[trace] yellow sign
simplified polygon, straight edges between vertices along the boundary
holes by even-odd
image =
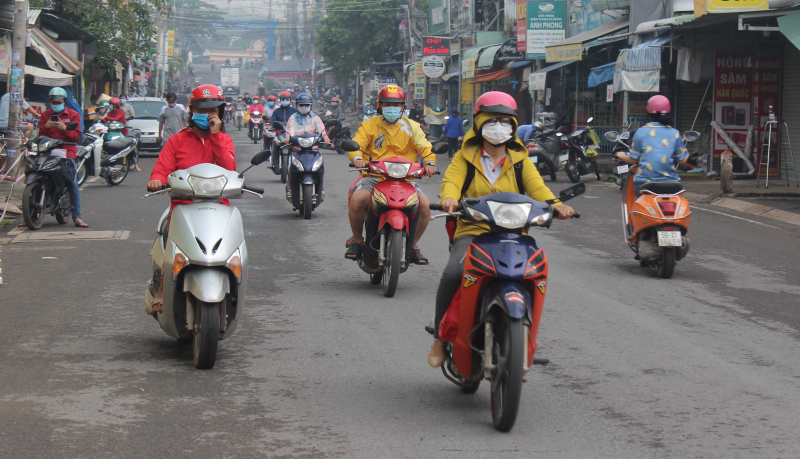
[[[167,55],[169,56],[173,56],[174,52],[174,38],[175,34],[174,30],[168,30],[167,37],[168,40],[167,45]]]
[[[582,60],[582,44],[569,44],[571,45],[566,45],[547,47],[546,50],[546,63],[569,61],[578,61]]]
[[[472,57],[468,58],[462,58],[462,78],[464,79],[473,78],[474,76],[477,59],[477,57]]]
[[[527,12],[527,2],[521,1],[523,2],[517,2],[517,14],[516,19],[522,19],[527,20],[528,15]]]
[[[707,0],[707,11],[710,13],[722,13],[742,11],[767,10],[769,9],[769,0]]]

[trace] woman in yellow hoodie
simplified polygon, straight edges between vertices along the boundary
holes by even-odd
[[[454,213],[461,198],[479,197],[494,193],[507,192],[523,193],[540,202],[556,198],[540,176],[536,167],[528,159],[527,149],[514,134],[518,126],[516,101],[506,93],[492,91],[484,94],[477,100],[475,106],[473,127],[465,136],[462,148],[455,156],[446,172],[441,185],[441,205],[447,213]],[[489,231],[488,225],[463,221],[459,217],[449,260],[442,275],[437,293],[435,317],[435,340],[428,356],[430,366],[439,367],[444,361],[444,342],[438,339],[438,327],[460,285],[465,255],[475,237]],[[557,219],[569,219],[575,214],[571,207],[556,202],[554,209]]]

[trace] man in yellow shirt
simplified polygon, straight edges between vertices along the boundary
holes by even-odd
[[[374,117],[362,123],[353,140],[359,144],[360,148],[371,156],[371,160],[393,157],[400,157],[425,165],[425,176],[430,177],[436,173],[436,159],[432,151],[432,145],[427,140],[419,124],[402,116],[405,105],[405,93],[398,85],[389,85],[380,92],[377,109],[380,116]],[[382,178],[371,176],[365,172],[356,186],[349,203],[349,218],[353,235],[352,243],[345,254],[346,259],[358,260],[362,254],[363,237],[362,233],[372,189]],[[418,243],[430,220],[429,200],[417,186],[420,199],[418,222],[414,243],[412,263],[425,265],[429,262],[421,253]],[[365,168],[369,159],[362,157],[361,150],[349,153],[350,161],[358,168]]]

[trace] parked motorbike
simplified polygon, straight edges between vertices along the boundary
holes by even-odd
[[[367,212],[365,223],[365,236],[362,257],[358,261],[359,268],[370,275],[370,282],[374,285],[382,284],[385,297],[394,296],[398,283],[400,273],[407,270],[413,254],[413,244],[419,217],[419,197],[413,182],[407,181],[422,178],[424,174],[424,167],[418,162],[412,162],[404,158],[391,157],[373,161],[370,154],[361,150],[362,154],[370,159],[365,169],[350,169],[359,171],[368,170],[371,174],[386,178],[374,186],[371,195],[371,205]],[[341,147],[346,151],[360,151],[360,145],[352,140],[344,140]],[[448,146],[446,142],[437,142],[431,151],[436,154],[448,153]]]
[[[329,119],[324,120],[324,125],[329,136],[331,142],[338,154],[343,155],[347,152],[341,148],[341,142],[345,140],[351,140],[352,136],[350,128],[350,124],[343,120]],[[331,116],[331,112],[327,111],[325,116],[327,117]],[[336,130],[335,136],[330,135]]]
[[[25,160],[25,169],[26,185],[22,197],[22,211],[25,224],[31,231],[40,229],[47,214],[53,215],[60,224],[65,224],[73,208],[70,199],[65,176],[74,174],[75,170],[66,160],[65,141],[42,136],[29,142],[29,155]],[[71,123],[67,127],[68,131],[78,129],[78,123]]]
[[[264,120],[262,116],[262,113],[258,111],[253,111],[250,117],[249,126],[249,136],[255,145],[262,139],[264,127]]]
[[[148,193],[147,197],[167,192],[171,198],[193,200],[192,204],[179,205],[164,212],[157,227],[158,234],[152,247],[152,274],[145,291],[146,311],[157,319],[164,332],[182,342],[193,341],[193,363],[197,369],[211,369],[215,364],[219,339],[229,338],[236,329],[244,307],[248,285],[247,252],[241,215],[236,207],[221,204],[220,200],[241,198],[245,191],[261,197],[265,190],[246,186],[243,173],[228,170],[216,165],[207,163],[172,172],[164,190]],[[250,168],[267,160],[270,152],[262,151],[252,158]],[[160,289],[163,297],[161,308],[153,309],[153,301]]]
[[[439,337],[447,343],[442,371],[446,378],[460,387],[463,393],[476,393],[482,379],[491,381],[491,403],[493,424],[498,431],[511,431],[517,416],[521,395],[522,383],[526,381],[532,364],[548,364],[549,360],[535,357],[537,346],[536,340],[545,298],[548,273],[548,262],[544,252],[535,239],[527,234],[528,229],[535,226],[549,228],[553,221],[553,200],[543,204],[521,194],[505,192],[461,200],[457,211],[463,221],[487,224],[491,231],[474,238],[464,261],[463,281],[439,327]],[[563,202],[582,194],[586,186],[581,182],[560,192],[559,199]],[[430,204],[431,210],[443,210],[441,204]],[[451,214],[438,214],[431,218],[445,217]],[[575,212],[575,219],[581,215]]]
[[[272,152],[270,168],[275,175],[281,175],[281,183],[287,183],[288,179],[290,146],[285,143],[287,136],[283,123],[278,121],[274,121],[271,126],[274,135],[271,150]]]
[[[597,134],[591,126],[587,126],[572,133],[567,136],[567,147],[562,150],[559,160],[565,164],[565,169],[570,180],[574,183],[580,182],[582,175],[590,174],[594,174],[597,180],[601,179],[597,164],[598,151],[599,145],[599,138]],[[587,120],[587,124],[593,123],[593,116]]]
[[[116,136],[108,141],[104,141],[107,135],[108,128],[103,123],[96,123],[83,135],[78,143],[76,180],[79,186],[84,184],[89,175],[104,178],[109,186],[118,186],[126,179],[128,172],[129,158],[134,154],[137,143],[135,138],[122,136]]]
[[[553,163],[556,169],[561,168],[561,163],[559,159],[562,150],[569,146],[564,135],[568,133],[568,129],[565,125],[555,129],[553,124],[545,125],[538,121],[534,123],[538,131],[532,138],[538,142],[544,150],[544,151]],[[556,179],[551,174],[552,180]]]
[[[623,223],[626,242],[634,252],[642,267],[656,267],[660,277],[667,279],[672,277],[677,262],[685,257],[689,249],[689,240],[687,236],[692,214],[688,200],[683,195],[684,189],[680,181],[661,181],[642,184],[640,189],[641,195],[637,197],[633,179],[640,165],[630,166],[629,174],[623,189],[622,205]],[[684,142],[694,141],[701,135],[695,131],[688,131],[683,134]],[[617,132],[611,131],[605,135],[608,140],[617,142],[620,136]]]
[[[319,146],[324,137],[309,133],[305,133],[291,138],[292,151],[290,157],[289,176],[286,191],[286,198],[292,204],[293,210],[299,210],[304,219],[310,219],[313,211],[323,202],[324,196],[323,180],[324,176],[324,162],[319,150]]]
[[[525,142],[529,157],[532,162],[537,168],[541,176],[544,177],[549,175],[552,181],[557,181],[557,167],[546,150],[543,144],[534,139],[530,139]]]

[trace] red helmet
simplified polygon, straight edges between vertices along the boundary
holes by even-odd
[[[336,103],[340,102],[340,99],[336,97],[333,97],[331,100],[331,102],[338,102]]]
[[[292,95],[288,91],[284,91],[280,93],[278,97],[281,98],[285,98],[283,97],[290,98],[291,100]]]
[[[271,95],[267,97],[268,102],[269,101],[273,101],[273,102],[277,100],[275,96],[273,95]]]
[[[485,93],[479,97],[475,104],[473,116],[477,116],[480,112],[487,112],[510,115],[510,116],[517,117],[517,104],[513,97],[506,93],[498,91],[491,91]]]
[[[390,84],[380,91],[378,98],[378,102],[396,102],[405,103],[406,96],[404,90],[399,86],[394,84]]]
[[[194,89],[191,94],[191,98],[190,107],[207,108],[217,107],[226,104],[222,89],[214,85],[208,84],[203,84]]]
[[[649,99],[647,106],[647,110],[648,114],[656,114],[656,113],[664,115],[669,114],[671,110],[671,105],[667,97],[660,95],[656,95]]]
[[[110,98],[109,103],[113,104],[117,106],[119,106],[121,105],[121,101],[118,98],[114,97],[115,98]]]

